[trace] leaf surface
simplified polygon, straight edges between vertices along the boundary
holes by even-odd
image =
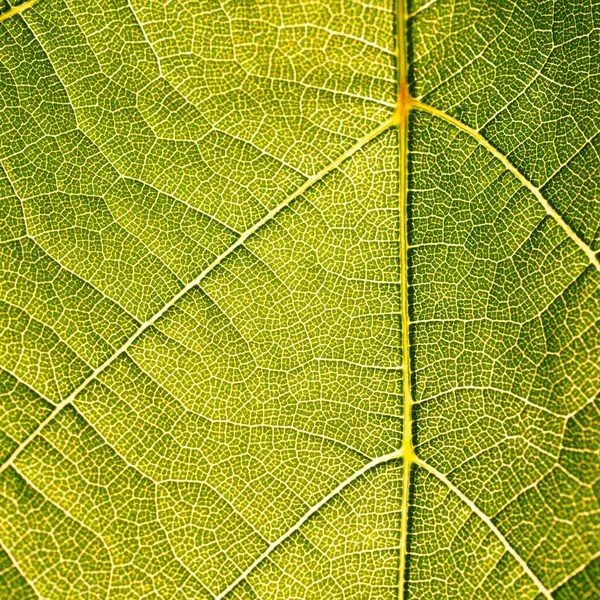
[[[600,594],[600,414],[595,400],[600,388],[600,171],[598,167],[600,6],[595,2],[372,1],[289,1],[30,0],[0,15],[0,357],[0,597],[5,598],[376,599],[592,599]]]

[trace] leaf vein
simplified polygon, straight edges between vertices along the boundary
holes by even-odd
[[[51,422],[62,409],[69,404],[117,358],[122,354],[150,327],[159,319],[181,298],[197,285],[250,237],[264,225],[270,221],[296,198],[300,196],[308,189],[338,167],[343,162],[358,151],[369,142],[393,125],[393,120],[391,117],[372,130],[337,158],[308,180],[245,232],[230,246],[223,252],[194,279],[185,286],[175,295],[157,312],[140,326],[132,336],[103,363],[99,366],[59,404],[22,443],[0,467],[0,473],[14,462],[19,455],[47,424]]]
[[[548,214],[554,219],[567,235],[585,254],[590,262],[600,271],[600,261],[593,250],[581,239],[542,195],[540,189],[530,181],[510,162],[508,158],[497,149],[486,139],[479,132],[443,111],[415,99],[411,99],[410,103],[412,108],[426,112],[449,123],[475,139],[498,159],[521,183],[525,187],[531,192],[542,205]]]
[[[426,462],[415,456],[414,462],[419,466],[434,476],[444,484],[466,504],[490,529],[502,544],[507,552],[515,559],[530,578],[544,597],[548,600],[553,600],[551,593],[534,573],[523,558],[517,552],[508,541],[491,519],[480,510],[475,503],[471,500],[442,473]]]

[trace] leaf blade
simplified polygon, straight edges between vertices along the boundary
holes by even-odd
[[[598,552],[597,479],[598,304],[597,219],[593,162],[595,130],[571,74],[586,67],[587,16],[575,29],[569,9],[555,2],[552,28],[544,2],[522,22],[508,15],[506,28],[477,28],[479,15],[496,23],[504,7],[438,5],[434,1],[410,7],[411,85],[434,109],[408,98],[411,120],[398,118],[393,9],[391,3],[243,3],[68,5],[47,0],[35,10],[2,22],[3,104],[19,118],[0,122],[5,247],[7,325],[22,327],[2,348],[3,364],[17,379],[6,387],[17,423],[0,421],[13,455],[3,468],[0,538],[27,580],[44,596],[157,597],[449,597],[454,595],[527,598],[556,587],[556,594],[588,593],[589,563]],[[549,30],[560,42],[543,65],[552,71],[575,49],[579,55],[551,99],[552,118],[538,122],[530,105],[544,72],[527,82],[527,68],[511,60],[516,77],[491,81],[484,61],[455,69],[448,48],[460,62],[488,36],[482,59],[518,54],[505,41],[519,29],[523,41],[532,22],[542,42],[520,52],[527,60],[543,56]],[[427,41],[449,23],[450,41],[429,49]],[[406,166],[398,162],[398,124],[410,151]],[[398,212],[398,188],[407,181],[408,218]],[[582,120],[579,130],[548,129],[557,113],[561,122]],[[54,408],[19,391],[24,384],[52,400]],[[403,449],[413,443],[421,466],[413,471]],[[427,465],[456,498],[422,473]],[[401,423],[415,399],[414,427]],[[412,378],[401,378],[408,359],[415,364]],[[455,23],[477,36],[454,36]],[[435,78],[456,69],[449,84]],[[38,537],[29,534],[35,520],[41,523]],[[440,72],[426,72],[434,57]],[[399,251],[399,232],[410,236]],[[575,104],[564,102],[573,88]]]

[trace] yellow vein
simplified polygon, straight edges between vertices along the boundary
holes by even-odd
[[[21,4],[14,6],[4,13],[0,14],[0,22],[10,18],[11,17],[19,14],[35,5],[39,0],[27,0]]]
[[[239,577],[218,595],[216,596],[215,600],[221,600],[247,578],[252,571],[261,563],[277,548],[327,503],[341,492],[352,483],[370,470],[379,465],[401,458],[403,453],[402,448],[389,454],[378,457],[366,464],[341,483],[327,495],[312,507],[290,528],[281,536],[269,545],[267,549],[248,567],[241,573]]]
[[[153,316],[142,324],[130,338],[103,363],[98,367],[66,398],[55,406],[53,410],[38,426],[18,447],[0,468],[0,473],[13,463],[20,454],[48,423],[50,423],[63,408],[68,405],[93,381],[122,354],[149,328],[169,310],[173,305],[193,288],[197,286],[201,281],[258,230],[272,219],[295,199],[339,166],[369,142],[374,139],[394,124],[393,118],[391,117],[363,137],[351,147],[316,174],[309,178],[290,195],[244,233],[209,265],[192,281],[185,286]]]
[[[398,96],[396,109],[393,116],[394,123],[398,128],[399,209],[399,239],[401,302],[401,326],[403,381],[403,427],[402,442],[403,462],[399,572],[398,595],[399,600],[404,600],[406,584],[409,502],[412,464],[414,459],[412,424],[412,400],[410,354],[410,322],[408,288],[408,219],[407,206],[408,184],[408,111],[410,107],[410,98],[408,93],[407,74],[406,17],[405,0],[397,0],[396,12],[397,18],[397,42]]]
[[[24,572],[21,567],[12,554],[11,550],[7,547],[0,538],[0,550],[4,551],[8,557],[14,568],[17,572],[23,579],[34,594],[36,598],[43,599],[43,597],[38,591],[34,584],[29,579]]]
[[[600,557],[600,551],[599,551],[589,557],[587,561],[583,563],[578,567],[574,570],[567,576],[557,583],[552,590],[554,592],[567,583],[576,576],[587,568],[592,562]]]
[[[477,131],[441,110],[411,98],[410,103],[411,107],[426,112],[439,118],[454,126],[474,138],[504,165],[521,183],[525,187],[530,190],[546,211],[559,225],[565,232],[586,255],[591,263],[600,271],[600,262],[594,251],[579,237],[550,204],[542,194],[540,189],[527,179],[508,159],[508,158],[497,149]]]
[[[511,545],[489,517],[478,508],[473,501],[463,494],[447,477],[425,461],[415,457],[413,462],[433,475],[444,484],[464,502],[489,528],[496,536],[502,544],[507,552],[516,560],[523,570],[530,578],[544,597],[548,600],[554,600],[550,592],[533,572],[525,561]]]

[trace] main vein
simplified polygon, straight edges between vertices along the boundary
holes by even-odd
[[[398,598],[404,600],[406,583],[408,540],[408,521],[411,475],[411,468],[414,461],[412,422],[412,401],[410,354],[410,320],[408,286],[408,214],[407,207],[408,185],[408,121],[409,99],[407,80],[406,17],[405,0],[397,0],[396,8],[398,92],[397,106],[394,115],[394,123],[398,128],[399,208],[399,242],[400,264],[401,306],[401,321],[403,384],[403,428],[402,443],[403,465],[402,489],[400,556]]]

